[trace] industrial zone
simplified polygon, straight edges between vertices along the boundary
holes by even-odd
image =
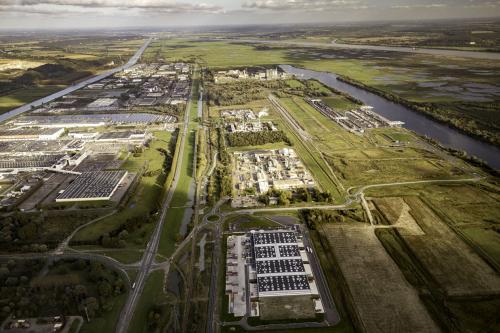
[[[2,285],[0,333],[174,332],[218,333],[233,332],[460,332],[487,331],[494,326],[500,295],[497,261],[490,252],[496,236],[495,213],[479,219],[499,198],[493,170],[482,169],[481,162],[447,150],[383,112],[375,99],[364,98],[368,88],[357,95],[334,84],[339,77],[308,68],[325,57],[327,50],[310,43],[313,54],[297,63],[308,51],[299,47],[285,57],[294,65],[276,65],[274,57],[247,67],[238,59],[226,66],[214,66],[212,56],[200,57],[195,41],[152,34],[128,64],[73,84],[62,91],[24,106],[0,123],[0,275]],[[215,39],[214,53],[220,45],[261,55],[284,53],[285,46],[263,45]],[[487,329],[468,317],[460,327],[457,320],[484,310],[490,318]],[[214,46],[197,34],[203,52]],[[47,309],[31,310],[30,302],[44,305]],[[481,237],[488,238],[487,245],[474,243]],[[273,42],[282,42],[281,33],[275,33]],[[342,59],[359,51],[346,51]]]
[[[154,138],[153,131],[175,131],[179,108],[186,104],[190,93],[192,67],[183,63],[167,64],[137,64],[114,75],[28,112],[7,122],[0,127],[0,179],[3,184],[13,184],[0,196],[0,206],[4,209],[17,206],[31,197],[39,199],[26,206],[32,207],[54,203],[87,202],[100,202],[111,201],[117,204],[138,175],[119,168],[124,161],[121,157],[145,146]],[[58,186],[47,186],[56,173],[60,180]],[[144,112],[144,106],[158,108],[153,112]]]

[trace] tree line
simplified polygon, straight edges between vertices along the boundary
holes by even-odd
[[[231,161],[231,158],[226,146],[225,137],[222,128],[210,129],[210,143],[212,147],[217,147],[218,153],[218,159],[216,163],[216,167],[208,185],[207,197],[207,201],[210,205],[214,205],[220,198],[231,195],[232,191]]]
[[[287,206],[291,204],[303,202],[318,202],[329,203],[333,202],[333,197],[330,191],[321,192],[316,188],[309,188],[303,187],[295,189],[293,192],[289,190],[280,190],[272,187],[265,193],[260,195],[258,199],[262,204],[269,205],[272,198],[277,198],[277,204],[283,206]]]
[[[283,131],[279,130],[280,131],[272,131],[250,132],[246,132],[228,133],[227,136],[229,146],[235,147],[248,146],[254,146],[263,145],[269,143],[285,142],[286,144],[291,145],[291,142]]]
[[[302,221],[306,224],[309,229],[313,230],[317,230],[318,227],[323,224],[334,223],[340,223],[356,221],[357,222],[364,222],[364,217],[360,215],[358,211],[354,210],[335,210],[313,209],[303,209],[299,211],[299,216]]]

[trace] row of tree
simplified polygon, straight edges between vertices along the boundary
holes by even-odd
[[[284,142],[291,146],[291,142],[283,131],[279,130],[280,131],[273,131],[251,132],[246,132],[228,133],[227,136],[229,146],[235,147],[248,146],[255,146],[262,145],[270,143]]]
[[[334,210],[312,209],[303,209],[299,211],[299,216],[303,222],[307,225],[310,230],[316,230],[321,224],[330,223],[341,223],[351,221],[356,221],[363,222],[364,218],[359,216],[358,211],[352,210]]]
[[[333,202],[333,197],[330,191],[322,192],[315,188],[308,188],[304,187],[295,189],[294,192],[287,190],[279,190],[273,187],[265,193],[259,196],[259,201],[265,205],[269,205],[272,198],[277,198],[277,204],[280,205],[287,206],[291,204],[303,202],[320,202],[329,203]]]
[[[227,150],[224,134],[222,128],[218,128],[214,130],[210,130],[210,142],[213,147],[217,147],[218,154],[218,158],[214,172],[209,182],[207,194],[207,201],[211,206],[219,199],[225,196],[231,195],[232,191],[231,162],[231,157]]]

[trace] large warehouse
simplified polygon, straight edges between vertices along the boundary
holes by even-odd
[[[260,316],[261,309],[260,304],[265,303],[267,298],[274,301],[281,299],[285,304],[291,299],[298,297],[304,297],[311,300],[310,306],[314,307],[316,312],[322,312],[322,306],[314,277],[309,262],[308,255],[301,240],[299,233],[289,229],[284,230],[254,231],[245,235],[230,235],[227,240],[226,281],[226,293],[229,297],[229,312],[238,317],[246,315],[255,316]]]
[[[17,140],[15,141],[24,140],[55,140],[61,136],[64,132],[64,128],[45,128],[31,127],[33,128],[11,129],[0,129],[0,141],[6,141]]]
[[[105,171],[85,172],[81,174],[56,198],[56,202],[94,201],[106,200],[110,200],[115,192],[127,175],[127,171],[122,170],[118,171]]]
[[[250,272],[254,274],[256,279],[259,297],[282,296],[304,294],[317,294],[317,290],[311,288],[308,278],[312,274],[305,251],[300,252],[300,248],[304,246],[299,244],[296,232],[277,230],[278,231],[264,232],[260,231],[252,232],[250,237],[251,243],[252,263]]]
[[[38,171],[51,168],[54,169],[62,169],[64,166],[66,161],[65,157],[68,155],[64,154],[45,154],[43,155],[26,156],[12,155],[4,155],[0,156],[0,172],[4,172],[8,173],[13,172],[31,172]]]

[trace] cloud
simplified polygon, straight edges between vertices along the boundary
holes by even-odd
[[[434,4],[415,4],[399,5],[395,5],[391,6],[391,8],[400,9],[404,9],[423,8],[439,8],[448,7],[448,5],[446,4],[441,3],[438,3]]]
[[[175,13],[218,13],[224,11],[223,7],[204,3],[189,3],[172,1],[156,0],[140,0],[136,1],[130,0],[35,0],[0,0],[0,10],[9,10],[9,8],[29,7],[44,6],[42,5],[62,7],[99,8],[132,9],[152,10]]]
[[[242,4],[244,8],[271,10],[312,10],[316,11],[332,9],[356,9],[369,7],[368,3],[358,0],[254,0],[250,1],[247,1]]]
[[[393,2],[390,6],[390,8],[400,8],[404,9],[421,8],[430,8],[428,9],[437,8],[451,7],[458,8],[467,8],[474,7],[481,8],[494,7],[500,4],[500,0],[493,1],[489,0],[440,0],[438,3],[434,0],[425,0],[415,1],[405,0],[403,1],[400,0],[396,1],[391,1]]]

